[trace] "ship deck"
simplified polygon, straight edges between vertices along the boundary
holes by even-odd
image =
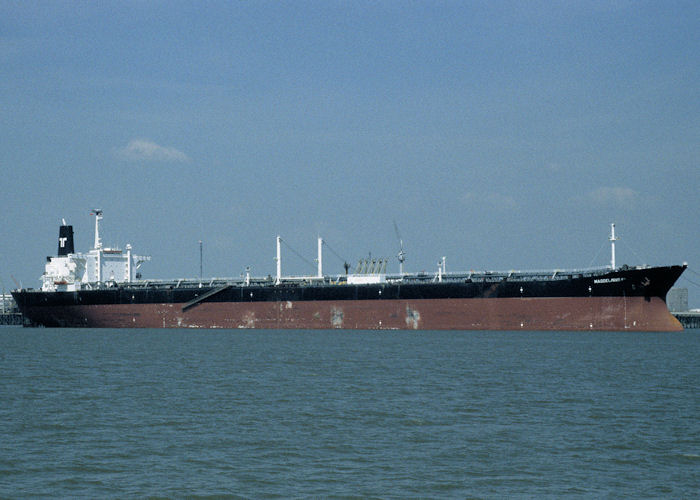
[[[394,284],[454,283],[477,282],[497,283],[505,280],[513,282],[525,282],[554,281],[596,277],[613,272],[609,267],[598,268],[519,271],[474,271],[442,274],[426,273],[371,275],[362,275],[370,278],[377,277],[376,282],[370,281],[366,284],[377,284],[381,283]],[[116,286],[138,289],[166,289],[235,286],[254,286],[293,285],[334,286],[347,283],[348,275],[326,275],[322,277],[314,276],[290,276],[282,277],[278,284],[274,276],[245,278],[221,277],[205,279],[189,279],[161,280],[155,279],[118,283],[108,282],[83,284],[83,290],[111,288]],[[621,271],[651,269],[649,266],[625,267]]]

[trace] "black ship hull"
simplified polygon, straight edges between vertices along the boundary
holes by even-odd
[[[400,277],[382,282],[366,284],[350,284],[340,279],[304,280],[272,282],[213,281],[205,285],[193,282],[138,282],[96,286],[78,291],[56,292],[18,290],[12,293],[25,318],[35,324],[50,327],[191,328],[284,328],[405,329],[600,330],[674,331],[682,329],[681,325],[668,311],[665,302],[666,293],[684,270],[685,265],[591,271],[557,271],[547,275],[531,273],[473,273],[436,278],[427,276]]]

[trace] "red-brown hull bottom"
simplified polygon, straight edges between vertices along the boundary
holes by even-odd
[[[587,297],[583,298],[516,298],[326,301],[292,302],[205,302],[183,312],[182,304],[170,303],[159,304],[93,305],[32,308],[26,315],[37,323],[52,326],[132,328],[205,328],[314,329],[409,329],[432,330],[597,330],[682,331],[682,325],[670,314],[664,301],[657,297]]]

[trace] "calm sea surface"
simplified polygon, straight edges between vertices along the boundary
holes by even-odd
[[[631,333],[491,332],[209,331],[175,330],[71,330],[0,328],[0,497],[191,497],[284,498],[292,497],[399,498],[589,497],[594,498],[698,498],[700,487],[700,330],[669,334]]]

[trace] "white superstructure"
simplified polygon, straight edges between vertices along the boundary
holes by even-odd
[[[66,247],[72,250],[73,246],[72,237],[72,228],[64,224],[59,235],[59,255],[54,257],[47,257],[47,261],[42,279],[42,291],[74,291],[104,284],[130,282],[136,279],[136,272],[142,263],[151,260],[150,256],[141,256],[133,255],[131,245],[126,245],[126,251],[116,248],[103,247],[100,237],[99,223],[102,218],[102,210],[95,209],[90,213],[96,216],[95,225],[95,241],[94,246],[88,253],[66,253],[61,250]],[[63,229],[68,227],[71,241],[67,244]]]

